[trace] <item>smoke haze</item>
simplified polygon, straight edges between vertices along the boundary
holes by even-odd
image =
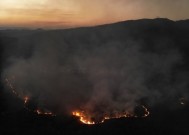
[[[1,32],[4,50],[3,55],[3,70],[2,79],[15,77],[13,83],[17,92],[23,95],[27,95],[36,100],[39,106],[46,107],[58,112],[69,112],[75,109],[86,109],[92,112],[120,111],[124,110],[133,111],[136,105],[140,104],[140,100],[147,99],[149,107],[161,102],[168,102],[181,97],[188,98],[188,68],[184,68],[187,63],[187,49],[188,38],[186,34],[189,32],[188,25],[179,25],[183,22],[175,22],[164,19],[158,19],[154,20],[145,20],[131,21],[115,24],[89,28],[84,28],[65,30],[59,30],[47,31],[43,30],[29,31],[15,31]],[[182,43],[183,40],[187,42]],[[178,36],[179,34],[184,36]]]

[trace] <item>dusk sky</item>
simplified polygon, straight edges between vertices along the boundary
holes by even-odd
[[[145,18],[155,18],[159,17],[164,18],[168,18],[174,20],[181,20],[189,18],[189,10],[188,6],[189,4],[189,0],[0,0],[0,27],[38,27],[61,28],[83,26],[88,26],[116,22],[126,20],[138,19]]]

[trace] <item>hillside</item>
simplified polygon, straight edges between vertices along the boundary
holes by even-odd
[[[159,18],[156,19],[145,19],[128,21],[92,27],[75,28],[71,29],[50,30],[36,29],[38,30],[17,29],[6,29],[0,30],[0,49],[1,59],[0,70],[1,74],[0,95],[0,128],[2,134],[51,134],[55,135],[64,134],[120,134],[118,135],[132,134],[161,135],[161,134],[184,135],[188,135],[189,105],[189,84],[189,20],[175,21]],[[112,119],[108,120],[104,123],[95,125],[84,125],[76,118],[70,115],[73,109],[85,109],[94,119],[101,118],[103,113],[114,111],[121,111],[125,109],[135,112],[137,105],[144,105],[149,109],[150,113],[148,117]],[[31,97],[31,107],[35,106],[50,110],[58,115],[51,117],[40,115],[27,110],[23,104],[23,99],[14,95],[6,83],[6,78],[10,79],[16,92],[23,96],[28,95]]]

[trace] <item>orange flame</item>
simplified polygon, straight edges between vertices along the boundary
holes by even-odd
[[[76,111],[72,112],[72,115],[79,118],[80,121],[85,124],[90,125],[98,124],[106,122],[104,121],[106,120],[113,119],[124,118],[133,117],[137,117],[139,116],[126,112],[120,112],[122,113],[117,112],[110,115],[111,114],[105,114],[101,120],[100,122],[96,122],[93,120],[91,118],[89,114],[83,111]],[[24,96],[24,99],[23,96],[19,95],[16,91],[14,86],[8,78],[5,79],[5,80],[9,88],[11,89],[12,93],[14,93],[17,97],[22,98],[24,102],[24,106],[27,110],[35,113],[39,115],[56,116],[55,114],[49,111],[44,111],[40,109],[33,110],[29,109],[26,105],[29,101],[29,97],[28,96]],[[144,109],[144,115],[141,117],[147,117],[151,114],[150,113],[147,108],[143,105],[144,106],[140,106]],[[179,100],[182,101],[179,103],[184,104],[184,100],[183,99]]]
[[[119,114],[119,112],[109,115],[111,114],[107,115],[107,114],[103,116],[103,117],[100,122],[96,122],[92,120],[91,119],[89,114],[83,111],[76,111],[72,112],[72,115],[79,118],[80,121],[84,124],[92,125],[93,124],[97,124],[104,123],[106,120],[113,119],[125,118],[134,117],[136,118],[140,116],[137,116],[137,115],[126,112],[120,112]],[[150,114],[149,110],[143,105],[141,106],[144,110],[144,115],[141,117],[148,117]]]
[[[82,123],[90,125],[95,124],[95,122],[87,119],[85,115],[81,112],[77,111],[73,112],[72,111],[72,115],[80,118],[80,120]]]

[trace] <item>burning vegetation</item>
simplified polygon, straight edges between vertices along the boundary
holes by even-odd
[[[129,112],[125,110],[123,111],[113,111],[97,113],[92,112],[85,109],[76,110],[72,112],[72,116],[79,118],[80,122],[84,124],[91,125],[103,123],[107,120],[111,119],[128,118],[137,118],[141,117],[144,118],[149,116],[150,114],[150,112],[146,106],[142,105],[138,105],[138,107],[141,110],[142,114],[138,115],[137,113],[133,112]],[[30,96],[25,96],[27,95],[20,94],[16,91],[16,87],[14,85],[14,76],[10,79],[6,78],[5,81],[8,87],[14,95],[23,100],[24,107],[25,109],[38,115],[47,116],[55,116],[57,115],[48,110],[39,108],[38,107],[35,109],[29,109],[31,108],[27,105],[30,103]],[[179,99],[180,105],[184,106],[186,103],[187,102],[185,98],[181,98]]]
[[[133,117],[146,117],[150,115],[150,113],[146,107],[142,105],[141,107],[143,110],[144,111],[143,116],[139,116],[130,112],[125,111],[119,112],[120,111],[115,111],[107,113],[102,113],[99,115],[91,113],[87,111],[82,111],[76,110],[78,111],[73,111],[72,114],[74,117],[78,117],[80,121],[84,124],[92,125],[97,124],[103,123],[107,120],[112,119],[126,118]],[[38,115],[55,116],[56,116],[55,114],[50,111],[43,109],[38,108],[33,110],[28,107],[29,101],[30,103],[30,98],[29,96],[25,96],[18,93],[17,92],[13,82],[14,82],[14,77],[13,77],[10,79],[6,78],[5,81],[8,87],[12,92],[15,95],[19,98],[21,98],[23,101],[24,106],[27,110],[37,114]]]
[[[141,116],[137,116],[139,115],[130,112],[124,111],[121,112],[117,111],[105,113],[103,113],[99,115],[95,115],[88,113],[90,112],[84,111],[73,111],[72,114],[73,116],[78,117],[81,122],[85,124],[90,124],[88,125],[97,124],[103,123],[107,120],[112,119],[127,118],[136,117],[134,118],[141,117],[148,117],[150,114],[149,110],[144,106],[142,104],[141,108],[143,109],[143,113],[145,113]]]
[[[19,98],[23,100],[24,108],[29,111],[35,113],[39,115],[53,116],[57,116],[55,114],[50,111],[46,111],[42,109],[36,108],[38,109],[30,109],[28,106],[30,99],[30,97],[29,96],[25,96],[18,93],[17,93],[15,88],[13,84],[10,79],[6,78],[5,81],[7,85],[14,95],[15,95]],[[14,77],[11,78],[14,80]]]

